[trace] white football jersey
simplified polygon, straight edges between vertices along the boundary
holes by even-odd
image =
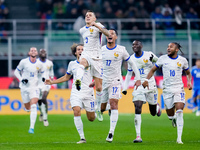
[[[79,92],[76,88],[74,81],[76,81],[76,76],[77,70],[79,67],[79,63],[76,59],[75,61],[70,61],[69,65],[68,66],[67,72],[65,72],[69,75],[73,75],[73,81],[71,94],[80,94],[80,92],[84,94],[85,95],[91,95],[91,92],[94,92],[93,88],[91,88],[90,89],[89,84],[92,83],[93,76],[92,78],[90,71],[90,67],[87,68],[89,69],[85,69],[85,74],[84,72],[83,78],[81,84],[81,89]]]
[[[41,62],[43,66],[44,71],[43,75],[44,74],[43,77],[45,77],[45,79],[49,79],[49,78],[53,79],[54,75],[53,69],[53,65],[52,61],[51,61],[47,59],[46,58],[45,62],[41,61],[39,57],[38,59],[36,60]],[[44,82],[42,80],[42,75],[40,73],[39,76],[39,87],[43,88],[41,87],[45,86]]]
[[[142,55],[140,57],[136,57],[136,55],[135,54],[131,55],[131,58],[134,62],[139,70],[140,73],[141,83],[143,83],[151,69],[154,65],[153,63],[157,61],[158,59],[158,57],[153,53],[149,51],[142,51]],[[156,86],[154,85],[156,85],[154,76],[152,76],[149,80],[149,87],[152,88]],[[128,71],[133,71],[130,65],[128,63]]]
[[[110,49],[106,45],[102,47],[102,51],[103,69],[103,81],[110,82],[108,81],[112,81],[116,79],[120,79],[121,81],[121,68],[122,62],[123,60],[128,61],[130,57],[130,56],[125,47],[120,45],[116,45],[114,48]]]
[[[36,62],[34,63],[31,62],[29,56],[28,58],[22,59],[18,65],[17,68],[18,71],[21,71],[21,75],[22,79],[27,79],[28,81],[28,83],[27,84],[23,84],[21,81],[19,86],[22,90],[22,88],[33,88],[38,87],[38,79],[39,81],[38,75],[39,73],[43,73],[44,71],[42,63],[36,59]]]
[[[84,52],[88,53],[89,56],[94,59],[102,59],[101,51],[102,39],[102,34],[100,30],[94,26],[90,26],[90,27],[85,26],[81,28],[80,31],[79,31],[83,39],[84,43]],[[102,28],[104,28],[104,26],[100,23],[98,23],[96,24]]]
[[[163,75],[163,90],[166,89],[179,89],[183,87],[182,76],[182,72],[183,70],[187,70],[189,69],[188,65],[188,61],[183,57],[178,55],[176,58],[171,58],[167,55],[161,55],[155,65],[159,68],[162,67]]]

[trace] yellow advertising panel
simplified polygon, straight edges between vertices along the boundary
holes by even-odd
[[[0,115],[15,114],[15,115],[20,114],[26,114],[28,113],[24,110],[24,106],[22,101],[21,94],[19,89],[15,89],[17,90],[0,90]],[[53,89],[55,90],[50,90],[50,92],[47,99],[48,99],[48,113],[51,114],[72,114],[73,112],[71,108],[70,101],[70,94],[71,90],[69,89],[63,89],[65,90],[59,89]],[[122,95],[122,99],[119,100],[119,113],[133,113],[135,112],[134,108],[134,104],[132,102],[132,89],[129,89],[127,95]],[[192,102],[191,98],[192,92],[187,89],[185,89],[186,95],[186,102],[184,111],[185,113],[192,112],[193,105]],[[164,103],[162,95],[162,90],[158,88],[158,101],[161,105],[163,112],[165,112],[164,109]],[[142,113],[149,113],[148,103],[143,105]],[[83,113],[85,112],[84,110]]]

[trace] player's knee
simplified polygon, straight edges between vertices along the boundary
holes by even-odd
[[[139,107],[135,107],[135,114],[141,114],[141,108]]]
[[[90,117],[87,119],[92,122],[95,120],[95,115]]]

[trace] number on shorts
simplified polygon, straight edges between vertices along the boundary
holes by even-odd
[[[185,97],[185,93],[180,93],[181,97],[181,101],[183,101]]]
[[[113,87],[113,94],[111,95],[115,95],[118,89],[118,87]]]
[[[91,106],[91,108],[94,108],[94,102],[90,102]]]
[[[34,77],[34,72],[30,72],[30,77]]]
[[[85,38],[86,42],[87,44],[88,42],[88,37]]]
[[[170,76],[175,76],[175,70],[170,70]]]
[[[111,62],[111,60],[106,60],[106,66],[110,66]]]
[[[140,75],[144,74],[144,69],[142,67],[140,70],[139,68]]]

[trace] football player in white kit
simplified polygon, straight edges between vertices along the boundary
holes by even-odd
[[[191,91],[192,87],[191,81],[192,77],[188,66],[188,61],[183,57],[177,54],[181,47],[180,44],[179,44],[175,42],[171,42],[173,43],[169,43],[167,50],[167,54],[159,57],[158,60],[153,68],[151,69],[142,85],[149,88],[149,80],[157,69],[158,68],[162,67],[163,75],[163,96],[167,114],[169,119],[172,120],[172,124],[175,128],[177,125],[177,143],[179,144],[183,144],[182,139],[183,123],[184,125],[183,116],[183,112],[185,101],[185,95],[184,88],[182,80],[182,70],[184,70],[187,76],[187,86]]]
[[[117,35],[117,31],[113,29],[109,29],[110,34],[107,38],[107,45],[103,46],[102,49],[103,70],[103,93],[101,101],[101,112],[105,111],[107,104],[109,100],[111,110],[110,121],[110,128],[109,133],[106,139],[106,141],[111,142],[113,141],[114,132],[118,119],[118,102],[121,97],[121,88],[122,82],[121,69],[122,61],[124,60],[128,62],[135,73],[135,77],[137,81],[135,82],[135,86],[137,87],[141,85],[140,76],[139,72],[135,63],[130,59],[130,55],[129,54],[124,46],[118,45],[116,43]]]
[[[47,98],[49,91],[51,87],[50,85],[45,85],[41,78],[43,77],[41,76],[40,75],[39,83],[40,95],[38,103],[39,108],[40,112],[40,115],[39,120],[42,121],[43,121],[44,126],[48,126],[49,124],[48,119],[47,121],[48,117],[48,113],[47,115],[48,109]],[[53,80],[54,76],[53,67],[53,62],[46,58],[47,56],[47,54],[45,49],[40,49],[39,54],[38,62],[39,61],[41,61],[43,65],[44,71],[45,79],[49,79],[49,78]]]
[[[81,82],[85,69],[89,66],[91,66],[91,75],[92,75],[95,82],[96,91],[97,117],[99,121],[102,121],[103,119],[100,112],[101,99],[102,91],[102,69],[103,71],[102,64],[102,56],[101,52],[102,36],[102,32],[105,36],[109,36],[109,34],[108,30],[104,28],[104,26],[100,23],[96,23],[96,17],[93,11],[87,11],[85,18],[86,25],[80,29],[80,33],[83,39],[84,43],[84,50],[81,56],[80,63],[80,65],[77,71],[75,84],[78,91],[79,89],[80,91]]]
[[[77,130],[80,136],[80,140],[81,139],[77,144],[84,143],[86,143],[86,140],[84,134],[83,128],[83,124],[81,118],[81,108],[85,108],[87,117],[89,121],[93,121],[95,120],[95,116],[94,101],[95,101],[94,94],[94,89],[89,87],[89,85],[92,81],[92,77],[90,73],[90,67],[88,67],[86,71],[84,73],[81,86],[81,90],[79,91],[77,90],[74,82],[73,82],[70,99],[71,106],[73,110],[74,114],[74,122]],[[81,44],[73,44],[71,48],[72,52],[73,55],[77,57],[77,60],[69,62],[68,68],[66,74],[62,77],[56,80],[52,80],[48,79],[44,82],[49,85],[53,84],[57,84],[63,82],[68,81],[73,74],[73,81],[77,80],[76,79],[76,76],[77,70],[79,66],[79,60],[83,50],[83,45]]]
[[[133,101],[135,108],[135,121],[136,139],[132,142],[137,143],[138,143],[142,142],[141,135],[141,119],[142,105],[147,101],[149,104],[149,109],[152,116],[156,116],[154,115],[160,116],[161,114],[161,110],[158,103],[157,104],[158,94],[155,80],[154,76],[149,79],[149,91],[146,87],[145,90],[142,85],[138,87],[138,89],[133,91],[132,96],[133,94]],[[134,42],[133,40],[132,48],[135,53],[132,55],[130,59],[134,61],[138,68],[140,73],[141,82],[145,82],[144,81],[147,75],[153,66],[153,62],[154,64],[158,59],[156,55],[149,51],[142,51],[142,47],[143,47],[142,43],[139,41],[135,40]],[[132,70],[130,66],[128,64],[128,73],[127,73],[122,93],[126,94],[127,92],[128,85],[131,79],[132,75]]]
[[[36,59],[37,55],[38,55],[37,48],[33,47],[31,47],[29,53],[29,57],[21,60],[14,72],[15,76],[19,79],[20,83],[21,94],[24,105],[26,110],[29,111],[30,111],[30,127],[28,132],[31,134],[35,133],[34,132],[34,126],[36,121],[37,115],[37,104],[39,96],[39,89],[38,85],[39,77],[38,78],[39,73],[42,73],[44,72],[42,63]],[[43,73],[42,77],[43,78],[45,77]],[[46,79],[43,79],[43,80],[44,81]]]

